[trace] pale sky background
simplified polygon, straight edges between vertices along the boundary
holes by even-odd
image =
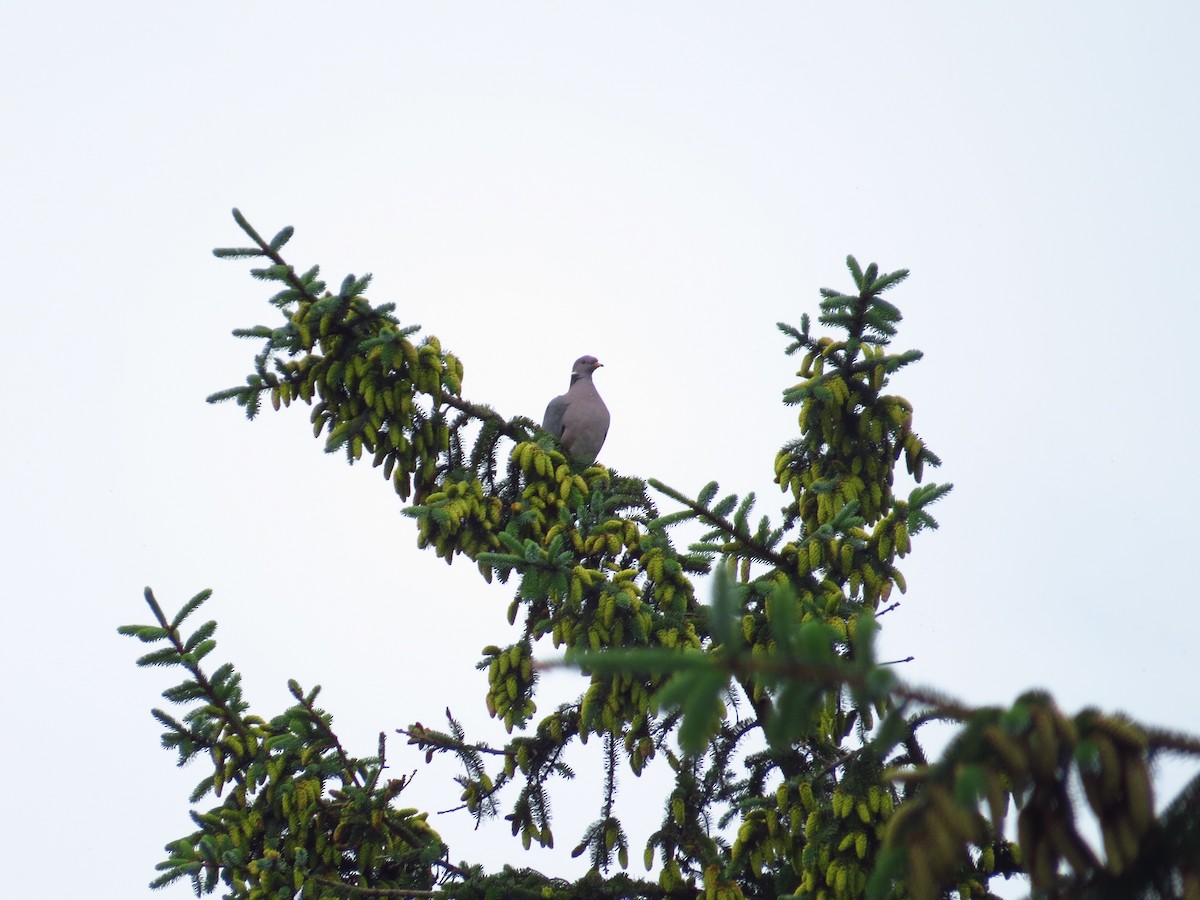
[[[207,407],[205,395],[241,381],[258,346],[230,338],[230,329],[273,321],[266,287],[209,249],[244,243],[228,212],[236,204],[264,234],[296,225],[288,259],[303,268],[318,261],[333,285],[347,272],[375,272],[372,299],[391,301],[466,362],[465,396],[537,418],[583,352],[606,363],[596,381],[614,415],[602,462],[694,493],[708,480],[760,495],[760,513],[783,504],[770,479],[775,451],[797,428],[779,393],[796,379],[774,322],[816,312],[819,286],[849,288],[845,254],[914,273],[891,297],[906,314],[896,348],[920,347],[927,357],[895,382],[956,489],[936,510],[943,530],[917,540],[903,606],[885,618],[884,654],[916,657],[902,675],[976,703],[1008,703],[1028,687],[1046,686],[1071,713],[1090,703],[1197,733],[1195,548],[1194,265],[1200,235],[1199,7],[1190,3],[263,3],[8,4],[0,14],[1,190],[9,411],[4,428],[4,767],[9,777],[3,824],[8,896],[84,891],[99,900],[145,896],[164,843],[190,831],[185,798],[203,770],[177,770],[148,711],[174,679],[133,666],[143,646],[115,634],[118,624],[149,621],[140,590],[149,583],[169,610],[210,586],[221,661],[235,661],[257,713],[273,716],[287,704],[286,678],[325,685],[324,702],[349,749],[370,755],[378,731],[440,719],[449,704],[478,738],[502,738],[483,710],[485,675],[472,668],[482,646],[511,640],[504,613],[512,591],[415,549],[415,528],[378,472],[323,455],[301,408],[248,424],[236,406]],[[466,814],[432,817],[457,859],[579,872],[567,855],[601,803],[591,780],[555,795],[557,851],[524,854],[503,821],[474,834]],[[397,737],[390,752],[396,774],[421,769],[403,804],[438,810],[458,804],[450,761],[425,769]],[[636,860],[661,814],[661,797],[626,774],[624,813]],[[1161,769],[1166,798],[1196,765]]]

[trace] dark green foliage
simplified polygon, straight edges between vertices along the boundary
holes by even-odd
[[[181,721],[154,711],[182,762],[207,753],[215,764],[191,802],[228,791],[223,804],[194,818],[200,830],[170,846],[160,883],[190,876],[198,894],[224,884],[231,898],[397,896],[591,898],[742,897],[887,898],[988,897],[991,878],[1028,873],[1039,896],[1200,898],[1200,813],[1195,782],[1156,818],[1148,772],[1155,753],[1200,753],[1200,742],[1089,709],[1067,717],[1045,693],[1026,694],[1009,708],[968,708],[939,693],[907,685],[875,655],[874,642],[894,589],[907,590],[897,562],[911,551],[911,537],[938,525],[928,510],[951,486],[922,483],[925,469],[941,462],[913,429],[913,406],[889,390],[891,379],[922,354],[889,349],[902,316],[882,295],[908,276],[847,260],[855,293],[822,289],[819,322],[834,334],[813,336],[809,317],[780,327],[801,359],[796,383],[781,394],[796,411],[798,432],[775,456],[774,477],[787,499],[780,517],[752,516],[757,497],[721,492],[715,480],[695,494],[595,466],[578,468],[527,417],[503,415],[462,397],[463,365],[432,336],[415,346],[389,304],[373,305],[363,296],[370,278],[348,276],[332,295],[314,266],[301,275],[279,255],[291,228],[266,241],[235,211],[253,246],[215,251],[221,257],[264,259],[252,275],[282,285],[271,301],[284,321],[234,332],[264,342],[245,385],[214,394],[210,401],[234,399],[254,418],[265,395],[276,409],[298,400],[311,406],[314,433],[353,462],[368,452],[417,520],[418,543],[446,559],[469,558],[488,581],[517,579],[506,617],[520,632],[512,644],[483,648],[488,708],[510,733],[503,747],[471,740],[449,711],[444,732],[415,724],[401,732],[424,756],[452,753],[460,760],[463,805],[479,819],[503,814],[524,845],[554,846],[549,800],[556,779],[574,777],[565,755],[574,741],[602,740],[605,764],[598,814],[573,849],[593,867],[574,884],[512,867],[490,875],[469,864],[454,866],[420,814],[392,806],[404,782],[379,783],[383,757],[348,757],[310,694],[292,684],[296,705],[270,722],[248,715],[233,666],[206,676],[198,664],[214,647],[212,622],[184,637],[177,627],[207,596],[199,595],[170,624],[149,596],[158,624],[121,630],[160,647],[140,659],[142,666],[182,666],[189,676],[165,696],[191,708]],[[637,777],[653,759],[664,759],[675,775],[661,821],[643,851],[646,867],[660,863],[654,884],[609,871],[628,864],[630,841],[614,804],[623,771]],[[538,663],[553,647],[590,679],[582,697],[538,716]],[[958,736],[933,765],[918,738],[929,721],[958,723]],[[671,529],[694,519],[705,531],[686,551],[675,548]],[[1092,815],[1104,839],[1099,853],[1080,839],[1079,814]],[[692,577],[714,572],[711,607],[699,602]],[[900,458],[913,482],[904,500],[895,485]],[[1018,841],[1004,839],[1004,823],[1016,808]],[[680,508],[660,514],[651,489]]]
[[[198,593],[170,622],[148,588],[145,595],[158,626],[129,625],[119,632],[165,646],[142,657],[138,665],[178,667],[185,671],[184,681],[163,693],[170,701],[190,707],[181,721],[156,708],[153,715],[164,726],[163,747],[176,749],[180,766],[204,755],[214,766],[190,797],[190,803],[224,799],[205,813],[192,812],[197,831],[166,846],[169,854],[152,886],[159,887],[188,877],[198,896],[224,885],[229,896],[257,898],[292,896],[298,889],[307,897],[347,897],[349,886],[430,888],[439,868],[447,868],[444,846],[416,809],[396,809],[392,803],[405,787],[405,780],[382,780],[384,744],[376,757],[352,758],[344,751],[330,727],[331,717],[314,705],[320,688],[305,693],[294,681],[288,686],[297,703],[269,722],[248,713],[238,676],[228,664],[207,675],[199,663],[216,645],[210,638],[217,624],[209,620],[187,636],[179,628],[208,598],[209,592]]]

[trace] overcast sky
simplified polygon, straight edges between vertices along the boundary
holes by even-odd
[[[44,895],[47,879],[102,900],[143,896],[165,843],[190,831],[185,802],[203,767],[177,771],[148,712],[171,679],[132,665],[142,646],[114,634],[118,624],[147,621],[143,584],[173,609],[204,586],[216,589],[206,613],[221,623],[216,661],[234,660],[257,712],[273,716],[287,703],[286,678],[319,684],[346,745],[367,756],[379,731],[439,719],[449,704],[479,739],[503,736],[486,717],[479,648],[512,640],[504,616],[512,591],[416,550],[414,525],[377,471],[323,455],[301,408],[248,424],[235,406],[207,407],[204,396],[243,379],[256,349],[229,330],[272,320],[265,287],[209,249],[244,243],[228,212],[236,205],[265,233],[295,225],[289,260],[304,268],[318,261],[334,285],[347,272],[375,272],[372,300],[389,300],[464,360],[466,397],[537,418],[584,352],[606,363],[595,379],[614,416],[601,462],[693,493],[713,477],[774,513],[783,502],[770,481],[775,449],[796,432],[795,413],[778,401],[796,374],[773,323],[816,312],[819,286],[849,288],[845,254],[914,273],[891,297],[906,315],[896,346],[927,354],[895,382],[956,491],[936,508],[943,530],[917,540],[903,605],[885,619],[884,653],[917,658],[902,674],[975,703],[1008,703],[1027,687],[1048,687],[1068,712],[1090,704],[1197,733],[1195,548],[1194,266],[1200,232],[1197,9],[1193,3],[1006,3],[144,3],[8,4],[0,14],[1,243],[7,278],[4,561],[5,842],[10,896]],[[455,858],[577,872],[567,855],[601,802],[594,780],[556,795],[558,851],[523,854],[503,821],[474,835],[466,815],[433,816]],[[421,769],[405,803],[439,811],[457,804],[454,766]],[[660,798],[641,789],[621,806],[637,851],[660,817]],[[390,755],[397,774],[421,767],[397,738]],[[1195,766],[1160,771],[1167,797]],[[542,707],[574,686],[554,683]]]

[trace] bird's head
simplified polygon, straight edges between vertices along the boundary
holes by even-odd
[[[571,383],[581,378],[590,378],[593,372],[604,365],[595,357],[588,355],[583,356],[576,360],[572,368]]]

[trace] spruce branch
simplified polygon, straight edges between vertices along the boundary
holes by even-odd
[[[712,526],[730,539],[732,546],[723,548],[723,552],[732,556],[741,555],[740,551],[744,551],[754,559],[774,566],[782,570],[787,568],[787,561],[764,542],[757,539],[744,528],[739,528],[722,513],[720,508],[709,508],[708,503],[712,497],[711,493],[706,500],[702,494],[700,499],[694,500],[677,490],[654,478],[647,478],[647,484],[677,501],[692,513],[694,517]]]
[[[418,722],[406,729],[396,729],[397,733],[407,736],[410,743],[427,752],[427,761],[431,759],[431,754],[438,751],[452,751],[458,753],[468,752],[501,756],[506,757],[513,754],[510,749],[498,749],[482,743],[466,743],[450,736],[424,727]]]
[[[310,721],[330,746],[334,748],[342,765],[343,773],[352,775],[354,783],[358,784],[358,775],[354,773],[351,761],[338,737],[332,730],[329,724],[327,715],[316,708],[313,702],[320,690],[318,685],[306,695],[296,680],[289,680],[288,685],[289,692],[308,713]],[[384,761],[383,755],[384,745],[381,733],[379,744],[379,763],[381,769]]]
[[[216,732],[196,727],[185,727],[161,710],[153,710],[156,719],[187,738],[192,745],[180,761],[181,765],[201,750],[211,750],[217,745],[209,733],[221,733],[228,729],[244,742],[250,739],[249,731],[241,715],[244,708],[236,681],[211,680],[200,664],[200,658],[216,644],[207,640],[208,649],[182,637],[179,625],[212,595],[207,589],[197,594],[169,621],[150,588],[145,587],[144,598],[160,627],[148,630],[145,626],[124,626],[118,629],[119,633],[138,637],[142,641],[167,641],[168,647],[142,656],[138,661],[138,666],[165,665],[180,665],[193,679],[166,693],[168,697],[181,704],[201,696],[209,706],[204,718],[216,718],[222,726]],[[206,635],[215,630],[216,622],[209,622],[197,634]],[[238,772],[234,776],[241,782],[243,775]],[[186,748],[180,746],[181,756]]]
[[[196,595],[170,623],[148,588],[146,598],[159,626],[122,626],[120,632],[146,642],[160,641],[169,645],[142,664],[152,666],[165,651],[173,657],[161,661],[186,668],[192,679],[166,693],[174,702],[193,705],[181,724],[158,710],[154,716],[168,729],[163,744],[180,748],[181,764],[206,749],[212,757],[213,773],[203,778],[190,797],[193,804],[211,791],[219,797],[225,784],[234,785],[222,805],[205,813],[192,812],[197,831],[168,845],[169,858],[158,866],[161,873],[151,884],[157,888],[188,877],[198,895],[212,892],[221,880],[240,898],[253,885],[272,895],[285,882],[290,889],[331,872],[336,880],[373,878],[378,886],[396,887],[399,879],[422,889],[431,881],[431,868],[445,847],[415,810],[395,810],[390,803],[408,784],[407,777],[377,786],[384,760],[382,740],[378,759],[351,759],[329,725],[329,716],[314,706],[319,687],[305,694],[294,680],[288,686],[297,704],[269,722],[247,713],[238,675],[228,663],[208,677],[199,662],[213,647],[213,623],[206,623],[184,640],[178,625],[208,597],[208,592]],[[340,779],[341,788],[325,790],[327,781]]]
[[[255,244],[256,248],[219,248],[213,251],[219,258],[266,257],[274,264],[271,268],[254,271],[262,276],[285,282],[296,297],[315,305],[324,299],[309,287],[311,283],[297,276],[294,266],[288,263],[278,251],[287,240],[267,242],[250,224],[236,207],[232,212],[236,222]],[[476,421],[487,423],[503,435],[516,442],[528,440],[534,432],[531,421],[524,417],[505,418],[487,405],[474,403],[453,392],[439,392],[438,401],[461,412]],[[209,396],[209,402],[218,402],[242,395],[249,389],[261,394],[268,392],[275,386],[268,377],[257,384],[217,392]],[[370,276],[360,280],[348,275],[339,296],[346,297],[357,295],[365,285]],[[270,329],[259,328],[250,330],[238,329],[241,336],[274,338]],[[293,229],[289,226],[279,233],[290,239]],[[398,321],[389,316],[389,324],[398,326]],[[266,376],[265,370],[260,366],[260,375]]]

